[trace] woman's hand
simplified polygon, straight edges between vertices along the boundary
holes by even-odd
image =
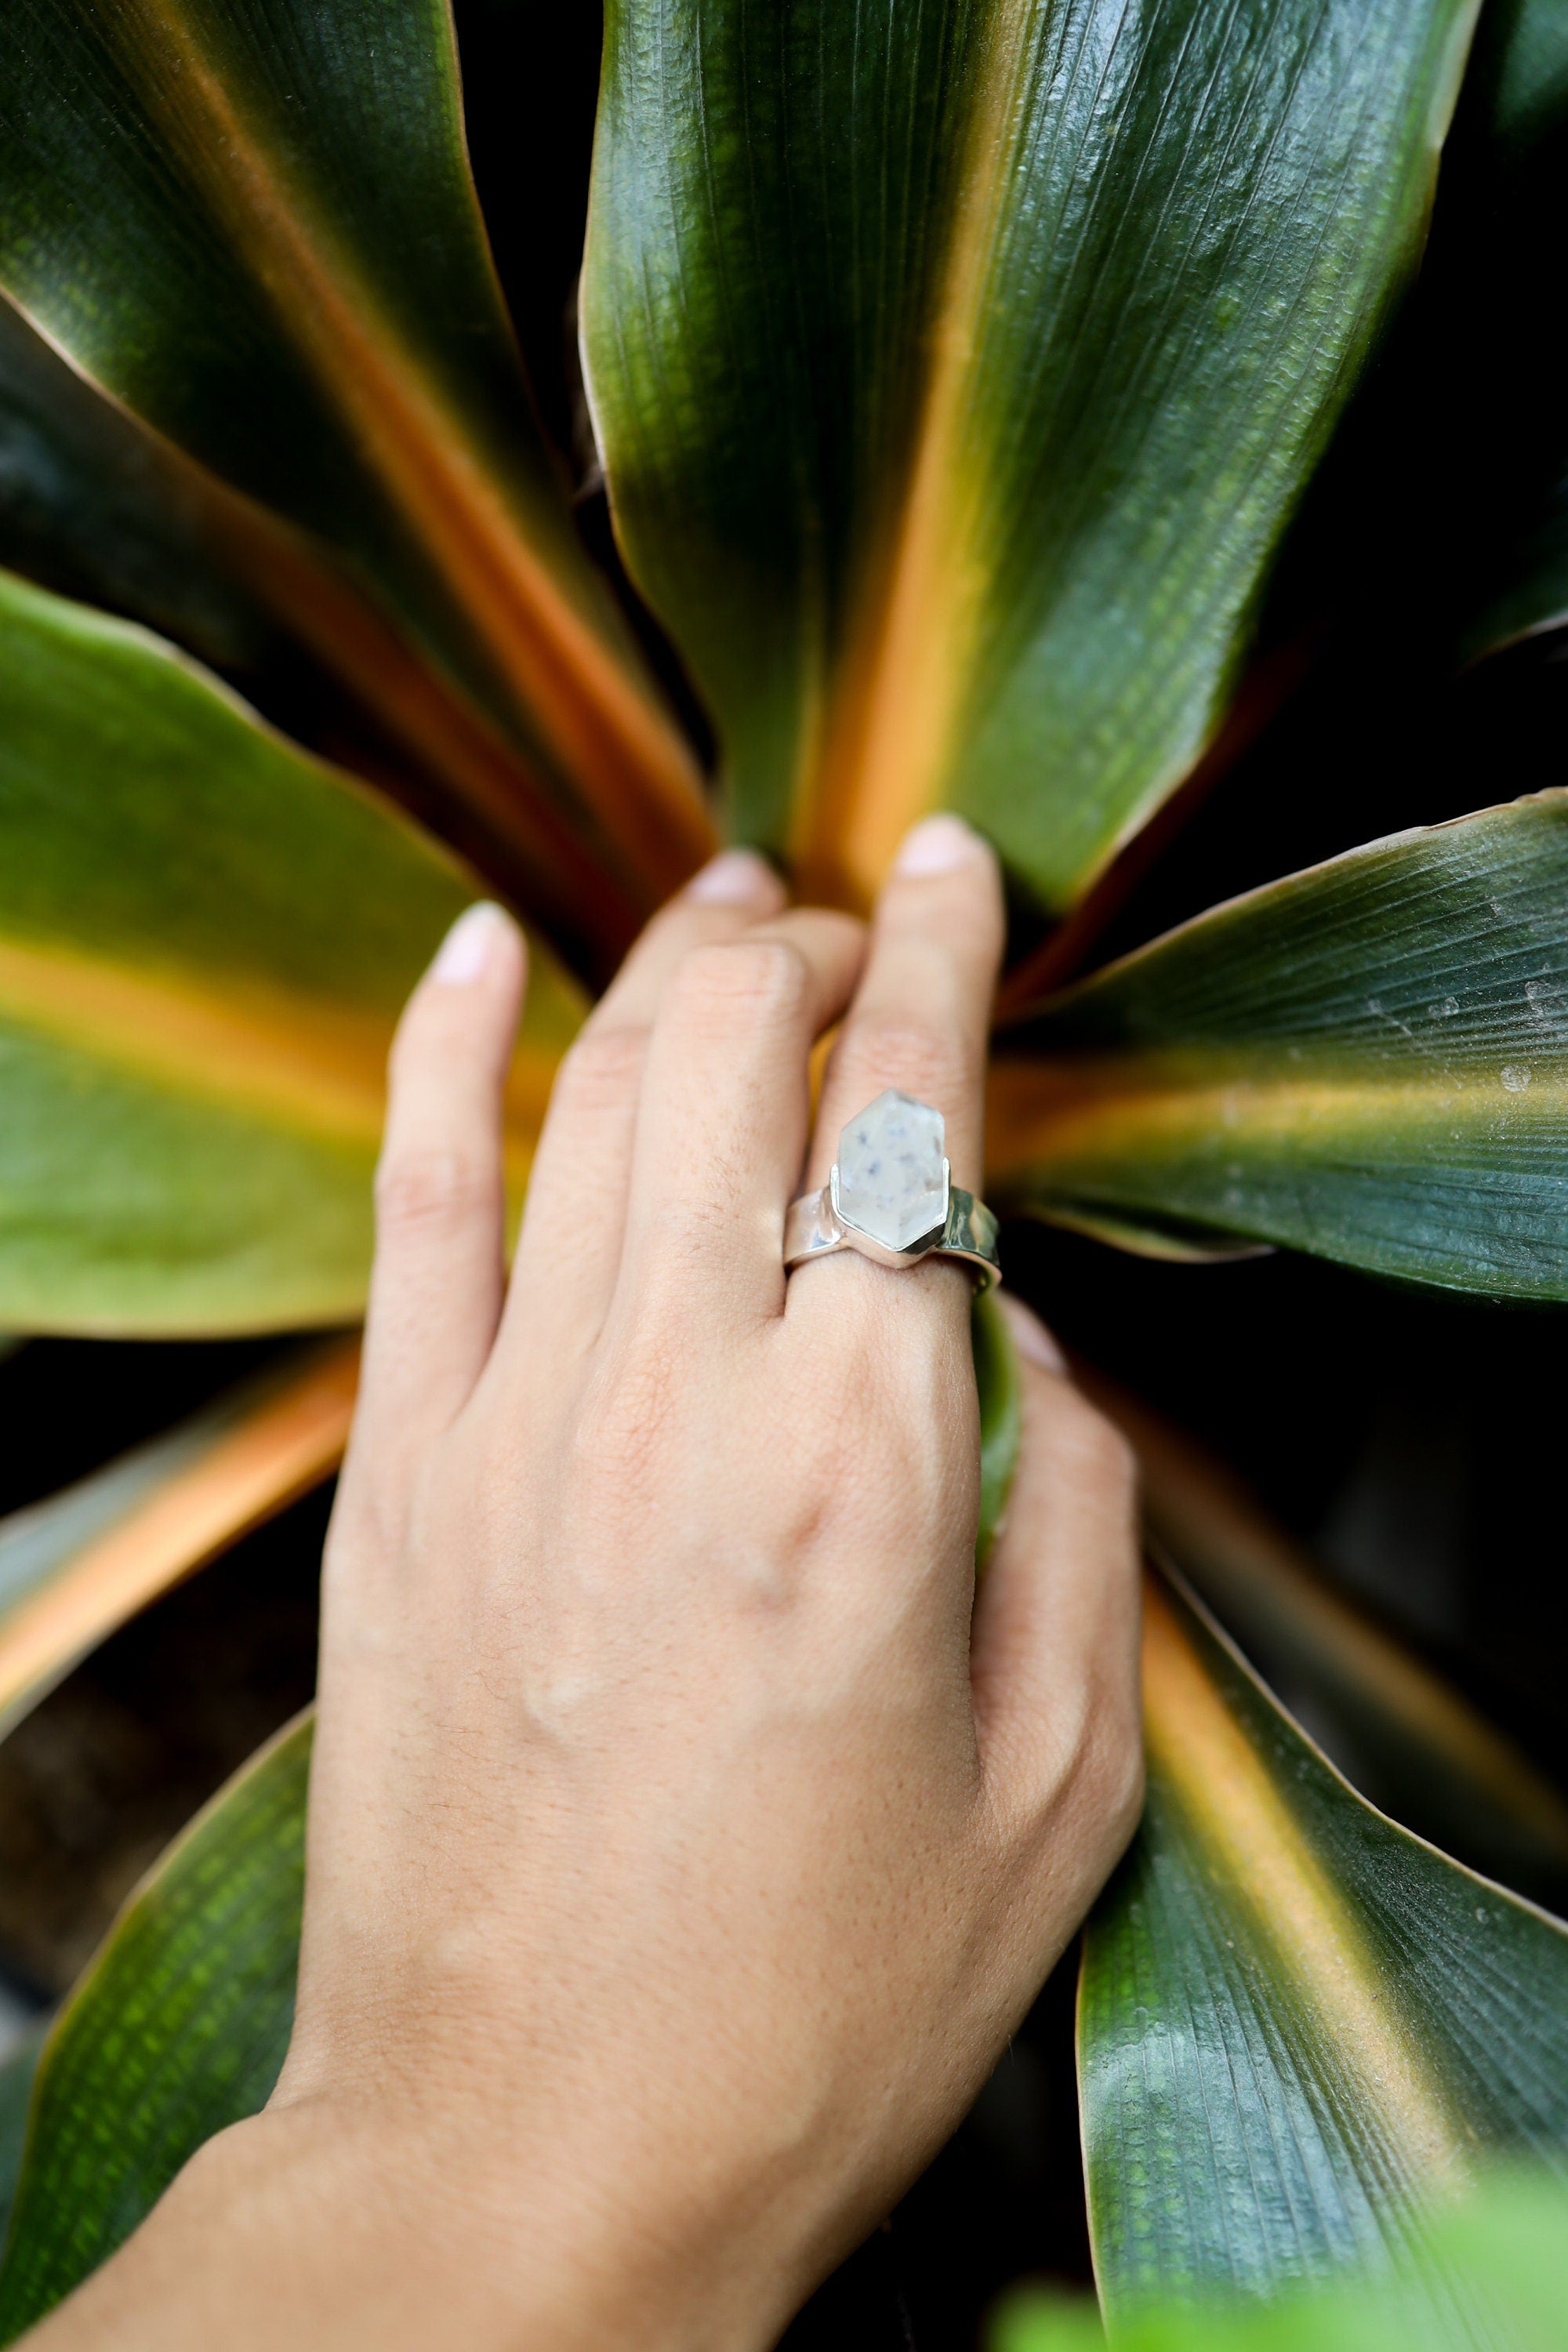
[[[1026,1361],[1023,1455],[1007,1525],[976,1601],[977,1418],[966,1275],[947,1262],[889,1272],[847,1254],[784,1275],[779,1242],[789,1199],[825,1179],[844,1122],[889,1085],[942,1110],[955,1181],[979,1190],[985,1033],[1004,924],[996,869],[978,837],[944,817],[912,835],[869,929],[826,911],[787,910],[766,866],[743,854],[721,859],[650,927],[566,1061],[541,1141],[510,1285],[504,1278],[499,1101],[524,980],[521,937],[494,908],[465,916],[409,1006],[395,1046],[363,1393],[328,1547],[302,1964],[294,2044],[268,2113],[210,2145],[123,2255],[52,2323],[66,2340],[253,2345],[766,2347],[822,2273],[885,2211],[962,2116],[1128,1837],[1140,1797],[1131,1476],[1122,1443],[1069,1385],[1041,1328],[1015,1309]],[[810,1048],[841,1019],[814,1138],[807,1148]]]

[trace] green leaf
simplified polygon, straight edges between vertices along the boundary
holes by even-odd
[[[0,562],[48,587],[147,623],[219,667],[266,678],[279,672],[296,691],[302,648],[355,701],[376,749],[390,736],[411,767],[400,782],[410,803],[460,842],[586,970],[612,970],[637,926],[641,899],[622,890],[553,807],[541,798],[529,764],[436,661],[426,657],[303,535],[235,492],[89,384],[0,297]],[[388,780],[385,756],[376,759],[377,782]]]
[[[475,893],[460,870],[423,836],[344,779],[282,742],[213,681],[142,632],[0,576],[0,1322],[38,1330],[199,1332],[353,1320],[362,1304],[370,1253],[370,1179],[380,1135],[385,1053],[398,1009],[446,926]],[[512,1087],[513,1171],[520,1181],[556,1059],[580,1015],[577,992],[539,947]]]
[[[255,665],[276,646],[278,624],[233,575],[218,545],[198,474],[83,382],[9,304],[0,298],[0,562],[56,590],[142,619],[213,664],[232,668]]]
[[[786,851],[811,888],[863,900],[914,815],[944,803],[979,822],[1050,908],[1072,899],[1192,767],[1218,723],[1267,563],[1419,239],[1474,11],[1470,0],[1243,0],[1208,10],[1165,0],[919,0],[873,12],[827,0],[611,0],[583,295],[590,397],[626,559],[716,710],[741,833]]]
[[[710,835],[691,760],[643,671],[610,597],[578,544],[565,492],[531,411],[468,173],[447,1],[255,0],[241,11],[216,0],[15,0],[0,68],[0,284],[86,375],[216,473],[325,541],[530,753],[539,775],[640,887],[659,895],[701,856]]]
[[[31,2093],[48,2022],[46,2019],[26,2028],[12,2043],[0,2065],[0,2243],[5,2239],[20,2168]]]
[[[1562,2190],[1528,2174],[1499,2180],[1434,2225],[1434,2244],[1450,2274],[1462,2281],[1472,2308],[1483,2317],[1475,2340],[1493,2352],[1559,2352],[1568,2299],[1568,2242]],[[1351,2285],[1289,2291],[1266,2305],[1214,2300],[1200,2306],[1150,2308],[1114,2330],[1117,2352],[1412,2352],[1429,2341],[1419,2294],[1385,2278],[1358,2277]],[[1106,2341],[1092,2304],[1026,2288],[1005,2297],[988,2337],[988,2352],[1086,2352]]]
[[[1503,2159],[1533,2162],[1568,2181],[1568,1929],[1402,1831],[1355,1796],[1194,1608],[1152,1586],[1145,1617],[1144,1685],[1149,1791],[1143,1826],[1088,1928],[1079,2003],[1079,2074],[1092,2237],[1101,2293],[1113,2321],[1155,2296],[1188,2301],[1222,2289],[1269,2297],[1289,2281],[1357,2269],[1406,2280],[1424,2305],[1423,2347],[1478,2342],[1430,2241],[1431,2212]]]
[[[0,1520],[0,1738],[99,1641],[157,1595],[331,1474],[342,1455],[357,1389],[358,1343],[342,1339],[299,1348],[163,1433],[44,1501]]]
[[[1466,1697],[1350,1601],[1236,1477],[1189,1436],[1080,1363],[1079,1381],[1121,1428],[1138,1453],[1145,1527],[1288,1706],[1306,1718],[1339,1769],[1381,1809],[1468,1864],[1554,1908],[1568,1897],[1568,1801]]]
[[[122,2243],[194,2151],[220,2129],[260,2109],[277,2079],[291,2032],[303,1887],[305,1804],[312,1722],[306,1717],[287,1728],[222,1790],[157,1864],[132,1898],[54,2024],[40,2062],[0,2284],[0,2342],[21,2334]]]
[[[1041,2287],[1025,2287],[1009,2291],[993,2315],[984,2341],[986,2352],[1097,2352],[1105,2343],[1104,2330],[1092,2298]]]
[[[994,1195],[1056,1221],[1223,1251],[1239,1242],[1284,1244],[1384,1274],[1497,1296],[1564,1299],[1568,1286],[1568,793],[1550,792],[1438,828],[1414,831],[1348,854],[1215,908],[1058,998],[1006,1039],[992,1077]]]
[[[980,1503],[976,1553],[977,1569],[983,1570],[1004,1518],[1017,1460],[1021,1425],[1021,1384],[1016,1353],[1006,1322],[989,1293],[977,1293],[972,1309],[972,1334],[980,1406],[981,1435]]]

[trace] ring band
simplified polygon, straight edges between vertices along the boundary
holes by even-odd
[[[952,1183],[942,1114],[900,1091],[889,1088],[844,1129],[827,1187],[795,1200],[785,1217],[783,1255],[785,1269],[849,1248],[886,1267],[906,1267],[935,1255],[963,1262],[982,1289],[1000,1281],[997,1219],[981,1200]]]

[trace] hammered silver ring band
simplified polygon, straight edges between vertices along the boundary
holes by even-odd
[[[935,1255],[963,1262],[980,1289],[1000,1281],[997,1220],[984,1202],[952,1183],[942,1114],[894,1088],[881,1094],[842,1130],[828,1186],[794,1201],[785,1218],[783,1251],[785,1271],[847,1248],[887,1267],[905,1268]]]

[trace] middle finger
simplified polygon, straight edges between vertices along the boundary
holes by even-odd
[[[652,919],[593,1012],[558,1071],[532,1167],[497,1351],[503,1360],[561,1345],[591,1343],[604,1319],[619,1263],[637,1106],[651,1028],[669,977],[694,948],[736,939],[784,908],[784,888],[763,858],[742,849],[721,853]]]

